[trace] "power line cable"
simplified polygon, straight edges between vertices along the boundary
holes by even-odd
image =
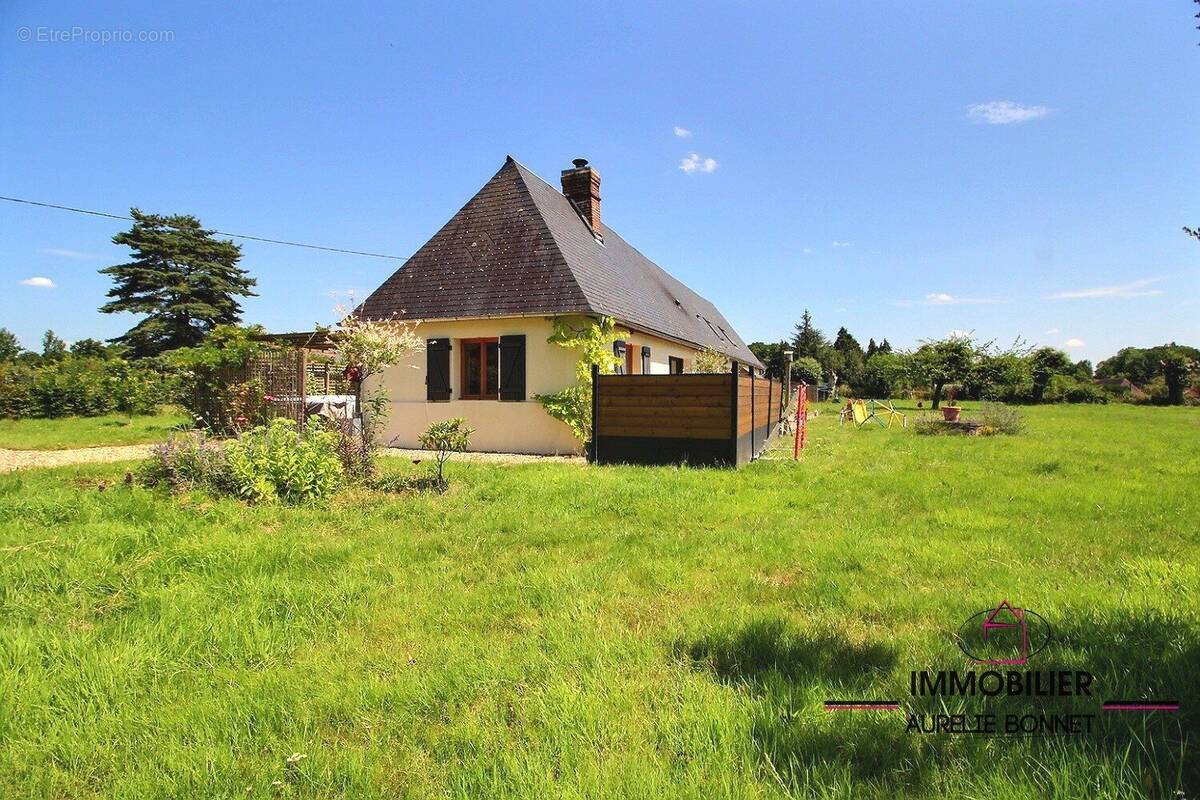
[[[234,233],[214,229],[213,234],[248,240],[309,249],[393,260],[406,261],[409,257],[400,256],[288,241],[258,236]],[[12,197],[0,196],[0,200],[106,218],[129,221],[133,221],[132,217],[79,208]]]

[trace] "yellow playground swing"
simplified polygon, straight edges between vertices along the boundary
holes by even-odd
[[[873,421],[881,427],[890,427],[894,420],[899,419],[901,426],[906,428],[907,424],[906,416],[894,408],[890,401],[854,399],[848,401],[846,406],[841,412],[839,418],[842,425],[848,420],[853,421],[856,427],[861,427],[867,423]]]

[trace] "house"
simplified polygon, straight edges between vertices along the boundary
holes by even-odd
[[[699,349],[712,348],[753,369],[764,367],[716,307],[660,268],[602,222],[599,173],[582,158],[561,173],[561,192],[509,156],[501,168],[434,236],[363,302],[356,313],[372,319],[421,320],[418,332],[426,341],[425,351],[371,379],[386,385],[392,406],[383,439],[398,447],[418,447],[418,436],[431,422],[462,416],[474,427],[473,450],[550,454],[580,452],[580,445],[567,425],[549,416],[534,396],[553,393],[573,384],[579,354],[548,342],[556,317],[583,324],[603,316],[613,317],[628,336],[613,345],[624,373],[651,374],[684,373]]]

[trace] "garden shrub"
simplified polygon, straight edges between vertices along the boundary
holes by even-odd
[[[1018,409],[1000,403],[984,402],[974,416],[982,423],[988,434],[1020,435],[1025,429],[1025,419]]]
[[[118,357],[106,358],[70,354],[52,359],[0,364],[0,416],[11,418],[37,417],[96,416],[117,411],[127,413],[153,413],[159,405],[175,400],[174,374],[155,361],[130,362]]]
[[[290,504],[305,503],[321,499],[336,491],[342,483],[343,469],[338,455],[336,434],[317,425],[302,433],[294,420],[276,418],[268,425],[253,428],[227,444],[225,450],[234,492],[239,496],[253,502],[267,502],[278,500]]]
[[[152,486],[164,485],[176,491],[198,488],[206,488],[218,493],[227,493],[234,489],[224,447],[220,441],[210,439],[202,432],[187,432],[171,435],[166,442],[152,448],[150,458],[141,466],[140,475],[143,483]]]
[[[436,470],[434,478],[438,490],[445,491],[447,483],[444,477],[444,465],[453,452],[463,452],[468,448],[471,435],[475,430],[467,425],[464,418],[459,417],[431,424],[418,438],[424,449],[434,451]]]

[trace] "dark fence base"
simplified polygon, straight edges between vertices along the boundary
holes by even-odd
[[[597,438],[598,452],[594,463],[605,464],[620,463],[650,465],[685,464],[692,466],[731,466],[736,460],[727,440],[643,437],[602,436]]]

